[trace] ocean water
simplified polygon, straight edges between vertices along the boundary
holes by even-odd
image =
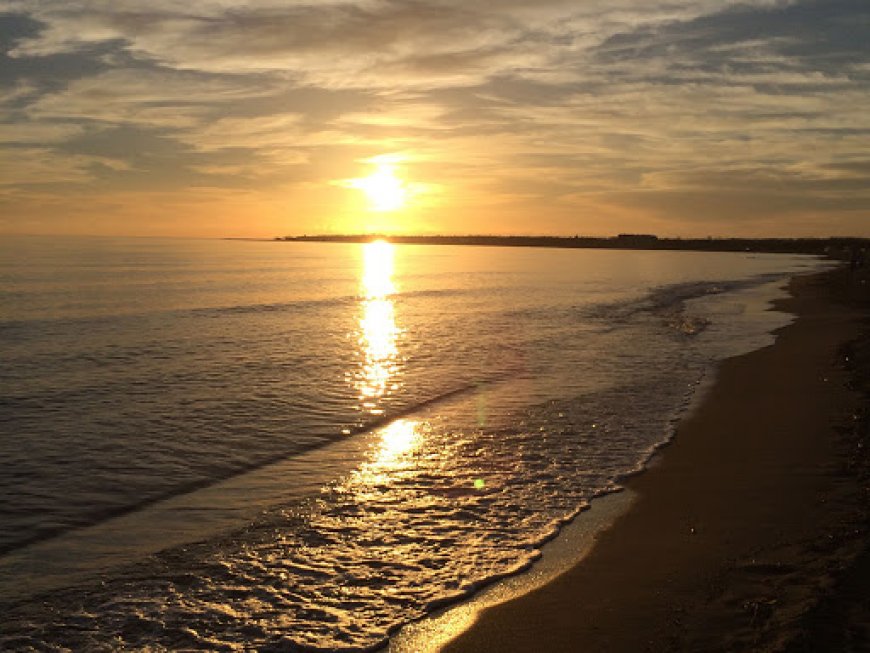
[[[818,270],[826,264],[811,257],[777,255],[236,241],[14,237],[0,242],[0,612],[0,649],[77,650],[149,649],[375,651],[397,627],[534,562],[540,546],[598,496],[615,490],[670,438],[677,419],[721,359],[766,345],[791,316],[769,310],[790,275]]]

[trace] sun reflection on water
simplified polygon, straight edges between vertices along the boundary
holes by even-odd
[[[396,291],[392,279],[394,264],[394,246],[388,242],[379,240],[365,244],[363,250],[363,264],[362,283],[365,296],[369,298],[384,297]]]
[[[370,494],[372,500],[382,492],[384,487],[402,482],[418,473],[418,461],[415,454],[424,441],[425,437],[426,425],[418,420],[406,419],[399,419],[376,431],[377,439],[370,450],[369,459],[351,474],[346,483],[341,486],[342,491],[354,495],[363,503],[368,503]]]
[[[397,341],[399,330],[396,324],[393,301],[390,297],[396,290],[393,280],[394,247],[385,241],[376,241],[363,246],[363,267],[361,277],[362,312],[359,321],[359,331],[358,340],[362,362],[355,379],[361,410],[371,415],[381,415],[385,412],[380,403],[383,398],[398,389],[397,375],[399,356]]]
[[[392,462],[413,450],[420,437],[417,428],[418,422],[406,419],[400,419],[385,427],[380,433],[381,441],[376,457],[376,462],[383,464]]]

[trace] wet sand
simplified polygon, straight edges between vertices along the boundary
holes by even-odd
[[[633,506],[600,537],[588,557],[546,586],[484,611],[473,626],[445,647],[444,652],[579,651],[870,651],[870,558],[867,553],[868,459],[866,408],[870,394],[870,345],[867,338],[870,290],[869,275],[842,270],[793,280],[783,308],[798,315],[797,321],[779,332],[775,345],[722,363],[715,383],[697,410],[679,425],[675,438],[646,471],[626,483],[638,496]]]

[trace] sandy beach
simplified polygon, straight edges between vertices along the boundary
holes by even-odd
[[[870,647],[867,535],[867,398],[870,387],[870,348],[866,332],[870,283],[865,272],[838,271],[794,279],[782,308],[799,316],[795,323],[781,330],[774,345],[724,362],[710,391],[696,411],[679,425],[674,441],[658,455],[648,470],[626,482],[638,498],[632,508],[602,535],[587,558],[543,588],[484,611],[473,626],[444,648],[446,653],[501,651],[864,651]]]

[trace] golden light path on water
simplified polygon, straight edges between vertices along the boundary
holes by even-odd
[[[380,433],[381,437],[380,447],[376,455],[376,463],[390,464],[414,449],[420,438],[417,428],[418,424],[417,420],[399,419],[384,428]]]
[[[361,410],[371,415],[381,415],[385,412],[378,401],[399,388],[395,377],[399,355],[397,344],[399,332],[395,319],[394,306],[391,296],[396,290],[393,280],[394,246],[382,240],[364,245],[361,281],[362,311],[360,316],[358,341],[362,360],[361,369],[357,371],[355,381]]]

